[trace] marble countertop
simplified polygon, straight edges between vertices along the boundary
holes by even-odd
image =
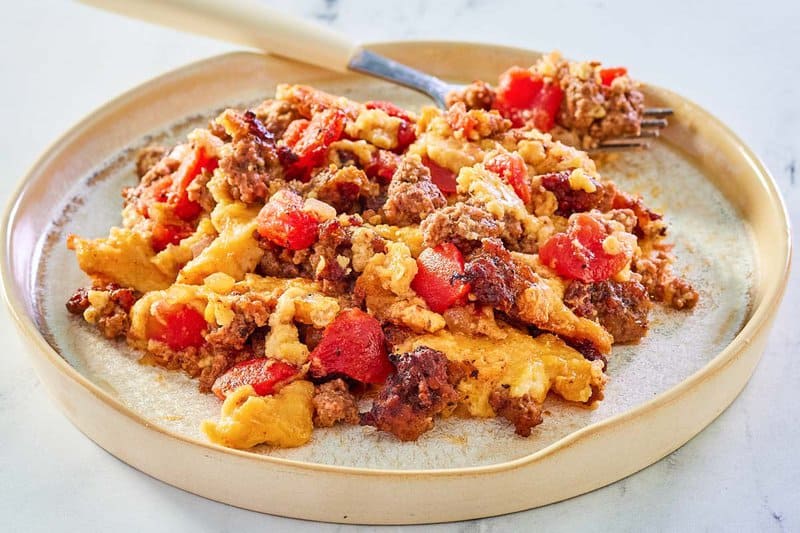
[[[800,5],[796,2],[761,2],[756,10],[744,3],[700,1],[645,6],[641,1],[490,2],[485,0],[380,2],[351,0],[295,0],[286,9],[360,36],[360,40],[435,39],[486,41],[544,50],[557,48],[570,57],[601,58],[609,63],[627,65],[639,78],[678,91],[716,114],[760,154],[779,183],[795,226],[800,218],[800,133],[800,31]],[[594,492],[536,510],[483,520],[416,528],[425,531],[547,530],[551,532],[593,529],[621,531],[727,530],[732,531],[800,531],[800,411],[794,389],[800,381],[800,330],[795,323],[800,312],[800,276],[795,269],[765,354],[750,382],[734,404],[697,437],[661,461],[628,478]],[[347,526],[325,525],[258,514],[203,499],[160,482],[125,465],[91,442],[69,423],[49,399],[31,368],[4,306],[0,309],[0,350],[4,362],[0,380],[0,521],[5,531],[105,531],[350,530]],[[45,146],[78,119],[113,96],[153,76],[193,60],[233,49],[228,45],[130,21],[63,0],[44,0],[6,5],[0,25],[3,80],[0,91],[5,127],[0,130],[0,200],[4,205],[16,182]]]

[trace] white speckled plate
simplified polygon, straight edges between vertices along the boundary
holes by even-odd
[[[789,252],[788,223],[777,189],[761,163],[718,121],[685,99],[661,89],[647,88],[650,106],[672,106],[677,113],[664,139],[647,152],[626,154],[602,163],[600,170],[624,189],[643,193],[649,204],[666,213],[682,272],[701,290],[700,305],[690,313],[655,309],[650,333],[639,345],[615,348],[609,366],[605,401],[593,411],[555,401],[547,402],[548,416],[529,439],[520,438],[501,420],[446,419],[415,443],[401,443],[370,428],[350,427],[316,431],[310,445],[290,450],[260,449],[244,453],[209,444],[198,430],[199,421],[218,415],[218,400],[198,393],[194,383],[183,375],[137,364],[136,355],[123,344],[106,341],[63,309],[70,292],[86,281],[63,242],[68,233],[99,237],[120,220],[120,188],[135,181],[132,158],[137,148],[155,139],[171,143],[224,107],[254,102],[271,94],[279,81],[307,83],[359,99],[391,99],[411,107],[425,102],[413,93],[356,75],[341,75],[262,55],[237,53],[206,60],[158,78],[105,105],[65,135],[35,164],[15,196],[4,222],[5,250],[2,266],[7,299],[21,331],[28,338],[32,359],[44,383],[74,423],[92,439],[128,463],[171,484],[220,501],[275,514],[340,522],[407,523],[464,519],[525,509],[570,497],[614,481],[647,466],[687,441],[724,410],[744,385],[759,358],[786,280]],[[459,43],[393,43],[373,46],[379,52],[453,80],[492,79],[511,64],[532,64],[535,52]]]

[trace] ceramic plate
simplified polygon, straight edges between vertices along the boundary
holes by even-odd
[[[571,497],[612,482],[649,465],[686,442],[725,409],[746,383],[763,350],[767,332],[785,286],[790,242],[785,211],[773,181],[756,157],[722,124],[694,104],[666,90],[646,88],[649,106],[675,108],[675,117],[663,138],[648,151],[621,155],[601,161],[600,172],[666,214],[679,260],[676,267],[700,290],[700,304],[691,313],[655,309],[649,335],[637,346],[614,347],[605,399],[594,411],[549,400],[545,421],[529,439],[517,437],[502,420],[446,419],[415,443],[401,443],[370,428],[354,426],[316,431],[309,446],[284,450],[261,447],[245,453],[209,444],[199,430],[199,421],[218,415],[219,403],[213,396],[199,394],[194,383],[183,375],[136,363],[137,355],[123,344],[106,340],[64,310],[64,301],[86,280],[64,243],[68,233],[99,237],[120,220],[120,188],[135,183],[134,159],[137,149],[153,141],[173,143],[226,107],[252,104],[272,94],[277,82],[306,83],[357,99],[389,99],[414,108],[427,102],[412,92],[360,76],[336,74],[285,60],[249,53],[234,53],[199,62],[162,76],[106,104],[58,140],[33,167],[16,193],[4,222],[5,252],[2,263],[6,296],[43,382],[69,417],[83,432],[117,457],[166,482],[213,499],[264,512],[318,520],[370,523],[412,523],[465,519],[526,509]],[[450,80],[494,79],[511,64],[531,65],[538,53],[470,43],[404,43],[373,44],[372,49]]]

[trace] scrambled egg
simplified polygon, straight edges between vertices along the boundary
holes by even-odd
[[[527,394],[538,403],[542,403],[550,390],[567,400],[584,403],[595,401],[606,380],[600,361],[589,361],[554,335],[544,334],[534,338],[511,327],[503,326],[506,337],[502,340],[471,336],[445,331],[411,338],[398,347],[398,351],[410,351],[422,345],[441,351],[451,360],[472,363],[478,371],[476,376],[470,376],[460,383],[459,389],[463,394],[461,409],[471,416],[480,417],[492,417],[496,415],[489,403],[489,394],[500,388],[508,388],[511,397],[520,397]]]
[[[240,449],[246,449],[263,443],[284,448],[301,446],[310,440],[313,429],[313,412],[312,399],[314,391],[314,385],[307,381],[295,381],[282,388],[278,393],[271,396],[257,396],[251,385],[241,386],[228,396],[222,405],[220,421],[216,422],[209,420],[204,421],[201,427],[211,441],[224,446]]]

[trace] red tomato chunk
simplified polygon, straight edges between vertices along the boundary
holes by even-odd
[[[284,135],[283,140],[292,151],[296,157],[286,170],[288,176],[306,181],[310,178],[312,170],[323,163],[328,147],[343,136],[346,115],[339,109],[328,109],[314,115],[310,121],[298,120],[291,123]]]
[[[443,243],[433,248],[427,248],[421,252],[417,261],[418,271],[411,284],[412,289],[425,300],[431,310],[440,313],[456,305],[464,305],[471,286],[463,281],[458,277],[464,274],[464,261],[461,253],[456,246],[451,243]]]
[[[563,92],[558,84],[545,80],[538,74],[520,67],[512,67],[501,75],[498,86],[496,100],[494,106],[503,116],[510,119],[515,127],[520,127],[530,123],[541,131],[549,131],[555,125],[555,118],[563,100]]]
[[[319,221],[315,216],[303,210],[303,197],[292,191],[284,189],[274,194],[259,212],[257,219],[257,230],[260,235],[275,244],[293,250],[299,250],[308,248],[317,241]]]
[[[267,358],[256,358],[239,363],[217,378],[211,389],[217,397],[223,400],[232,392],[243,385],[251,385],[257,395],[262,396],[270,395],[278,391],[280,387],[298,375],[298,370],[295,366],[279,360]]]
[[[527,167],[522,157],[515,153],[498,153],[485,163],[487,169],[498,174],[502,178],[512,187],[515,192],[525,204],[531,203],[531,193],[527,178]]]
[[[603,249],[603,241],[608,237],[608,233],[602,224],[587,214],[578,214],[571,218],[567,232],[554,235],[546,241],[539,251],[540,260],[546,265],[554,269],[560,276],[570,279],[575,279],[588,283],[599,282],[610,278],[619,272],[626,264],[630,258],[626,253],[610,254]]]
[[[623,76],[627,74],[627,69],[623,67],[617,67],[615,68],[606,68],[600,70],[600,76],[602,85],[606,86],[610,86],[613,81],[617,78]]]
[[[377,319],[357,308],[343,310],[326,329],[320,342],[310,355],[310,374],[317,378],[332,375],[343,375],[364,383],[381,384],[395,369],[388,358],[385,336]]]
[[[151,339],[166,343],[174,351],[184,350],[191,347],[197,348],[203,345],[205,341],[203,334],[207,328],[207,322],[201,313],[192,307],[185,305],[169,305],[162,302],[157,308],[156,312],[158,316],[156,320],[152,320],[149,335]]]
[[[447,168],[443,167],[426,157],[422,157],[422,163],[430,170],[432,182],[437,186],[444,195],[452,194],[457,192],[457,187],[456,174]]]

